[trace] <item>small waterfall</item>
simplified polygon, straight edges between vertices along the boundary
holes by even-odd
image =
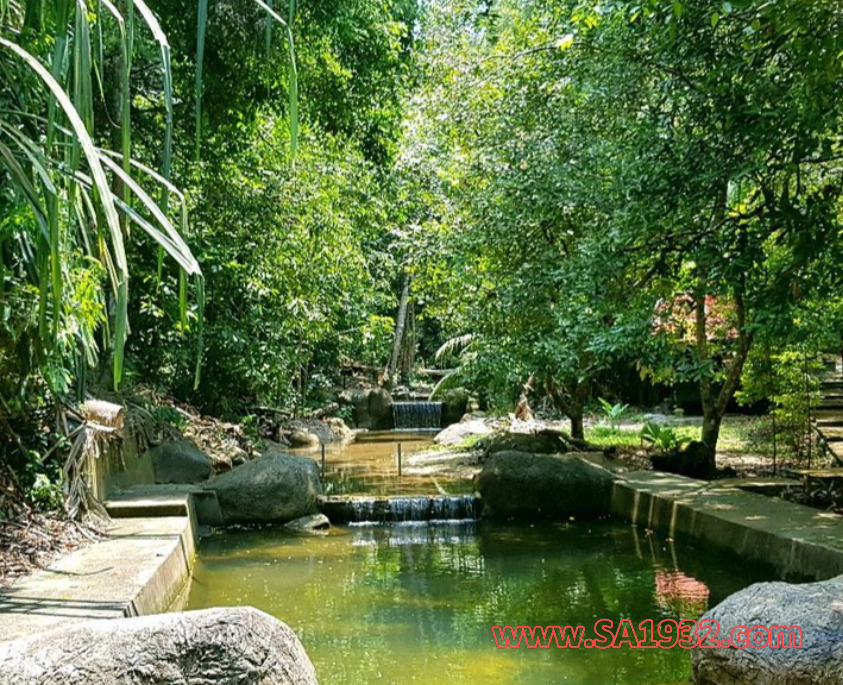
[[[441,428],[442,416],[442,402],[435,402],[409,401],[407,402],[393,402],[393,415],[395,428],[399,430],[404,429],[436,429]]]
[[[460,496],[445,496],[432,498],[432,518],[436,520],[454,520],[473,519],[477,518],[476,498],[472,495],[464,495]]]
[[[431,503],[428,497],[395,497],[388,500],[388,520],[393,522],[402,521],[423,521],[431,519]]]
[[[417,496],[370,498],[346,497],[328,497],[323,500],[322,511],[335,523],[381,523],[473,520],[477,518],[477,509],[475,497],[471,495],[445,496]]]

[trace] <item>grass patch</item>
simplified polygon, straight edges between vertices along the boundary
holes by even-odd
[[[641,447],[641,439],[638,430],[611,429],[610,427],[598,425],[592,427],[586,428],[584,432],[585,440],[590,443],[602,447],[614,447],[634,449]]]
[[[726,416],[723,422],[718,445],[718,453],[728,452],[736,455],[747,454],[766,456],[772,455],[772,442],[771,421],[768,416]],[[627,449],[652,449],[651,445],[642,444],[639,427],[626,427],[622,426],[614,431],[608,425],[598,424],[585,429],[585,439],[592,444],[602,447],[615,447]],[[701,440],[701,426],[675,425],[671,427],[680,439]],[[777,448],[781,457],[783,450],[781,437]]]

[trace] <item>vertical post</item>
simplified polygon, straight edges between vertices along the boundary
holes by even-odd
[[[400,442],[397,444],[398,452],[398,473],[399,477],[402,477],[402,445]]]
[[[808,457],[808,468],[811,469],[812,453],[812,441],[811,402],[809,382],[810,382],[809,375],[808,352],[805,348],[803,359],[803,369],[806,417],[807,422],[806,426],[806,430]]]
[[[326,451],[325,444],[321,442],[321,464],[322,478],[324,479],[326,472]]]

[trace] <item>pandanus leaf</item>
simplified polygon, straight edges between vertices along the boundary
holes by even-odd
[[[297,155],[299,135],[298,95],[298,76],[294,42],[291,26],[295,11],[295,0],[290,1],[290,23],[279,15],[270,4],[261,0],[254,1],[273,19],[283,27],[287,40],[289,57],[288,68],[288,108],[291,143],[291,158],[294,164]],[[195,83],[195,160],[200,161],[202,117],[203,71],[207,24],[207,0],[199,0],[197,18],[196,78]],[[271,34],[267,28],[266,38],[268,47]]]
[[[196,161],[200,160],[202,116],[203,72],[205,46],[207,23],[207,0],[199,0],[197,14],[196,70],[195,87],[195,157]]]
[[[0,47],[9,51],[22,60],[47,87],[66,116],[90,169],[93,183],[96,189],[99,203],[107,224],[111,240],[111,256],[114,262],[116,283],[116,303],[114,345],[114,370],[113,375],[115,388],[119,387],[122,376],[127,328],[128,306],[128,268],[123,240],[116,208],[111,199],[110,187],[96,147],[91,139],[86,127],[70,98],[50,72],[32,55],[20,46],[5,38],[0,37]]]

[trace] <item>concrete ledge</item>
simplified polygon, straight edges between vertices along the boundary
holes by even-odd
[[[219,503],[215,492],[195,485],[136,485],[113,495],[104,504],[109,514],[115,518],[125,518],[163,516],[189,516],[196,525],[219,526],[224,524]]]
[[[105,540],[85,547],[62,558],[49,567],[0,592],[0,641],[27,636],[69,624],[94,619],[105,619],[152,614],[167,611],[179,597],[190,576],[195,557],[195,541],[192,520],[187,516],[151,518],[132,518],[115,520]]]
[[[683,536],[703,540],[732,550],[750,560],[772,565],[783,577],[821,580],[843,574],[843,517],[796,504],[730,487],[658,472],[633,472],[614,484],[610,512],[616,517],[672,536]]]

